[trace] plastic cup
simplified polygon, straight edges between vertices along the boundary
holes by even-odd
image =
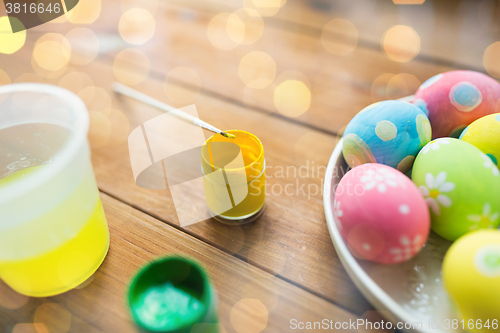
[[[25,295],[37,297],[52,296],[70,290],[87,280],[98,268],[106,256],[109,245],[109,233],[92,168],[87,137],[89,118],[85,105],[76,95],[62,88],[43,84],[15,84],[0,87],[0,278],[16,291]]]
[[[204,187],[207,204],[215,219],[226,224],[243,224],[253,221],[261,215],[264,208],[265,198],[265,167],[264,149],[260,140],[252,134],[241,130],[229,130],[224,132],[236,135],[234,139],[226,138],[218,134],[214,135],[207,140],[202,148],[202,169],[204,177]],[[223,170],[224,177],[212,177],[216,170]],[[243,157],[241,163],[231,163],[231,159],[237,160],[239,156]],[[230,197],[230,209],[226,209],[228,193]],[[238,148],[235,153],[232,146]]]
[[[143,266],[132,279],[128,289],[127,302],[133,318],[136,323],[143,331],[152,332],[177,333],[191,333],[195,332],[212,333],[219,332],[216,292],[205,269],[197,262],[189,258],[181,256],[166,256],[153,261]]]

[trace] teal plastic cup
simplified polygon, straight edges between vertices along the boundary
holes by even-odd
[[[186,333],[218,333],[217,295],[207,272],[201,264],[190,258],[182,256],[166,256],[155,260],[141,267],[132,279],[128,290],[127,301],[133,319],[143,332]]]

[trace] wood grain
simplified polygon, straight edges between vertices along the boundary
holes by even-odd
[[[118,98],[109,90],[114,79],[113,62],[117,53],[127,47],[136,48],[122,41],[117,28],[122,11],[117,9],[118,1],[102,2],[101,16],[92,26],[101,40],[101,55],[89,65],[79,66],[71,65],[54,78],[46,79],[33,74],[31,56],[35,40],[46,31],[58,31],[64,34],[75,27],[70,24],[48,24],[29,31],[27,44],[13,57],[0,55],[4,69],[13,81],[39,81],[62,85],[80,94],[89,108],[91,119],[90,139],[96,176],[101,190],[129,205],[117,205],[123,210],[140,210],[134,216],[144,213],[170,225],[160,227],[175,229],[189,239],[193,237],[230,255],[228,260],[246,261],[250,271],[260,269],[277,277],[274,281],[284,280],[325,300],[325,304],[335,303],[359,315],[371,308],[348,278],[333,248],[324,219],[321,191],[328,158],[339,139],[336,135],[359,110],[374,101],[407,95],[428,77],[453,68],[417,58],[409,63],[398,63],[389,59],[377,48],[360,42],[353,52],[343,57],[330,54],[321,45],[319,28],[330,14],[302,11],[303,5],[292,0],[273,17],[266,18],[263,36],[253,45],[240,45],[230,50],[222,50],[213,46],[207,36],[207,27],[215,12],[191,0],[183,3],[159,2],[156,15],[156,33],[152,40],[139,47],[149,57],[149,77],[135,88],[176,106],[196,104],[200,118],[223,129],[241,128],[256,134],[263,142],[266,156],[269,194],[265,214],[256,223],[239,227],[229,227],[210,220],[184,228],[180,228],[169,190],[146,190],[134,184],[126,141],[131,130],[161,113],[124,98]],[[312,95],[311,106],[305,114],[291,119],[276,111],[273,98],[276,85],[288,79],[304,80]],[[277,63],[277,79],[265,89],[247,88],[238,75],[241,58],[252,51],[266,52]],[[149,244],[142,238],[133,238],[130,245],[123,240],[135,236],[128,233],[129,223],[124,223],[115,232],[124,234],[115,241],[139,257],[127,256],[135,265],[123,268],[129,271],[145,258]],[[201,83],[182,75],[174,75],[165,82],[165,76],[179,66],[194,69]],[[109,284],[96,292],[105,298],[115,298],[120,287]],[[145,61],[130,59],[126,68],[132,75],[145,68]],[[113,279],[124,282],[112,272],[124,263],[116,259],[115,264],[101,269]],[[118,322],[126,317],[122,309],[117,312],[114,320],[126,330],[126,325]],[[218,0],[221,10],[230,11],[231,7],[226,0]],[[278,194],[280,190],[291,189],[292,195]],[[90,325],[83,314],[81,320],[81,325]],[[116,219],[120,220],[119,213],[112,211]]]
[[[376,49],[381,50],[381,41],[385,32],[394,25],[401,24],[412,26],[422,39],[419,56],[423,61],[434,63],[447,63],[460,67],[473,68],[484,72],[482,64],[484,50],[492,43],[500,39],[500,30],[497,23],[500,18],[500,5],[496,0],[468,1],[444,0],[440,1],[426,1],[421,5],[395,5],[397,1],[367,0],[354,2],[347,0],[336,1],[320,0],[289,0],[278,10],[258,8],[251,1],[239,0],[213,0],[209,1],[189,0],[170,0],[167,2],[213,13],[234,11],[242,7],[257,9],[263,15],[271,15],[265,19],[274,26],[299,32],[319,35],[325,24],[335,18],[349,19],[358,30],[359,44]],[[449,38],[454,35],[458,38]]]
[[[355,287],[345,272],[334,250],[326,226],[323,210],[321,189],[328,159],[338,140],[336,137],[232,104],[200,93],[194,100],[201,118],[221,128],[243,128],[257,135],[264,144],[267,165],[268,189],[266,213],[255,223],[240,227],[229,227],[214,221],[208,221],[190,226],[183,229],[188,233],[235,256],[350,310],[357,314],[362,314],[371,307]],[[170,193],[162,190],[149,190],[138,187],[134,182],[131,169],[126,141],[129,132],[144,122],[160,114],[158,111],[125,99],[117,99],[110,89],[114,77],[109,62],[99,60],[87,65],[84,70],[101,92],[90,99],[84,96],[91,114],[90,140],[93,147],[93,162],[99,187],[103,191],[167,223],[178,226],[178,221]],[[16,77],[25,71],[31,59],[28,44],[21,53],[16,54],[16,63],[10,63],[9,75]],[[155,98],[164,99],[163,82],[152,78],[137,86],[140,91],[146,92]],[[178,85],[178,93],[182,94],[190,91]],[[122,128],[124,117],[129,124],[124,132]],[[57,84],[62,79],[58,78],[47,81]],[[115,111],[109,111],[110,101]],[[290,196],[282,193],[286,188]]]
[[[274,276],[227,254],[149,216],[105,194],[101,194],[111,236],[111,243],[109,252],[103,264],[94,275],[90,283],[82,288],[51,298],[25,299],[11,290],[1,282],[0,289],[0,306],[21,307],[17,309],[2,308],[0,312],[0,332],[9,332],[18,323],[32,324],[35,318],[45,318],[43,322],[51,332],[60,332],[61,327],[65,322],[65,309],[70,312],[71,324],[69,332],[136,332],[125,305],[125,293],[128,282],[133,273],[142,265],[158,256],[172,254],[182,254],[191,256],[205,265],[218,292],[220,322],[224,328],[221,332],[235,332],[233,325],[256,325],[266,322],[264,332],[290,332],[290,320],[321,322],[324,318],[341,322],[358,319],[354,315],[328,302]],[[253,316],[248,313],[242,314],[232,310],[236,303],[244,304],[249,299],[257,299],[266,309],[261,316]],[[58,311],[49,311],[47,316],[40,316],[41,306],[48,303],[57,303],[62,305]]]
[[[320,31],[311,32],[301,26],[291,30],[269,19],[264,22],[264,32],[259,40],[249,45],[239,45],[229,50],[219,49],[212,44],[207,33],[209,23],[216,13],[199,9],[190,1],[191,7],[164,2],[159,2],[156,14],[156,32],[152,39],[140,47],[148,58],[151,75],[163,79],[169,74],[168,82],[184,84],[194,90],[202,89],[208,93],[233,103],[294,122],[304,123],[312,128],[332,134],[341,133],[351,118],[362,109],[373,102],[385,99],[394,99],[413,94],[421,82],[438,73],[454,68],[419,60],[401,63],[389,59],[379,49],[359,44],[353,52],[345,56],[335,56],[326,51],[320,40]],[[304,81],[312,95],[309,110],[298,117],[286,117],[277,110],[274,101],[275,89],[282,81],[295,79]],[[276,79],[264,89],[255,89],[247,87],[240,78],[239,72],[241,58],[255,51],[266,53],[271,56],[276,64]],[[112,1],[103,3],[101,16],[95,23],[99,30],[107,33],[102,37],[107,46],[104,52],[112,61],[123,48],[135,46],[123,42],[117,30],[121,12],[116,10],[116,4]],[[128,58],[130,70],[144,69],[146,64],[142,58]],[[186,67],[194,70],[197,76],[178,75],[171,71],[179,67]],[[186,105],[173,92],[165,99],[174,106]],[[65,33],[73,27],[67,24],[55,24],[50,27]],[[390,85],[389,79],[403,72],[410,80],[395,79]],[[252,29],[252,21],[247,21],[247,28]],[[41,26],[38,32],[48,28]]]

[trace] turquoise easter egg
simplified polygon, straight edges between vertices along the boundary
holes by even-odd
[[[474,145],[491,158],[497,166],[500,159],[500,113],[497,113],[480,118],[467,127],[461,134],[460,139]]]
[[[343,138],[343,155],[348,165],[352,168],[365,163],[379,163],[393,167],[404,173],[411,169],[416,156],[420,150],[431,140],[431,127],[427,116],[418,107],[406,102],[389,100],[372,104],[358,113],[350,122],[346,128]]]
[[[415,161],[412,172],[412,179],[419,188],[429,207],[431,215],[431,228],[439,235],[452,241],[469,232],[480,229],[497,228],[500,222],[500,171],[487,155],[473,145],[461,140],[450,138],[440,138],[429,143],[419,153]]]

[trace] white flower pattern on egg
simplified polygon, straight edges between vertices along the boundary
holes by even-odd
[[[470,231],[482,228],[493,228],[493,224],[498,220],[500,216],[500,212],[492,212],[491,203],[485,203],[482,209],[482,214],[476,214],[468,215],[467,218],[470,221],[475,223],[469,227]]]
[[[406,236],[400,236],[399,242],[402,247],[392,248],[388,251],[393,255],[393,261],[396,263],[407,260],[411,258],[422,248],[423,242],[423,237],[419,234],[417,234],[412,241]]]
[[[361,176],[360,182],[365,184],[365,190],[369,191],[376,188],[379,193],[383,193],[387,192],[387,187],[397,188],[398,182],[395,180],[396,176],[395,174],[385,169],[378,169],[378,172],[372,170],[368,170],[362,178]]]
[[[430,173],[425,174],[425,182],[427,186],[419,186],[420,192],[425,198],[425,200],[435,215],[441,215],[441,210],[440,206],[446,207],[450,207],[452,204],[452,200],[448,196],[442,193],[447,193],[453,191],[455,188],[455,184],[451,182],[446,181],[447,176],[446,172],[442,171],[435,177]]]
[[[491,158],[486,155],[481,153],[480,156],[483,158],[484,162],[483,166],[486,168],[491,169],[493,173],[494,176],[496,177],[500,175],[500,171],[491,159]]]
[[[445,145],[450,144],[450,141],[446,139],[440,139],[432,141],[425,146],[424,147],[421,151],[422,154],[426,154],[430,151],[432,150],[436,150],[443,144]]]

